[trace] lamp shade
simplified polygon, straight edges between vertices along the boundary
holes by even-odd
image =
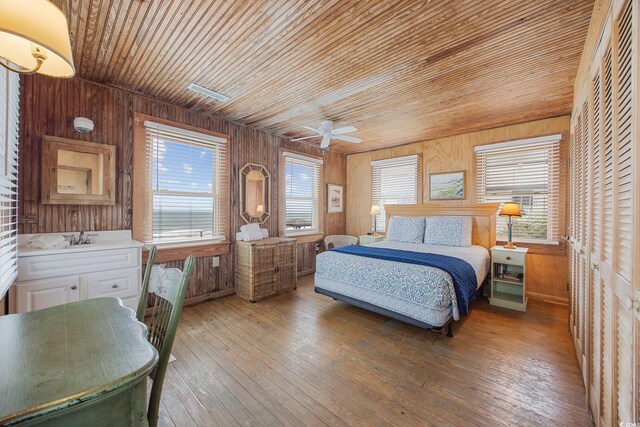
[[[499,214],[499,216],[506,217],[521,217],[521,214],[520,207],[517,203],[509,202],[505,202]]]
[[[381,212],[380,207],[377,205],[372,205],[370,213],[370,215],[379,215]]]
[[[10,62],[26,69],[33,69],[37,63],[32,53],[34,47],[42,51],[47,56],[37,73],[55,77],[71,77],[75,74],[68,28],[66,17],[61,10],[48,0],[0,0],[0,57]]]

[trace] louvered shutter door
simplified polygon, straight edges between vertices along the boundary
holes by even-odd
[[[616,381],[617,423],[631,421],[635,414],[633,410],[633,386],[634,382],[633,355],[634,313],[631,307],[626,307],[626,300],[633,298],[632,272],[634,255],[633,248],[633,187],[634,172],[632,166],[633,157],[637,148],[637,141],[632,141],[633,133],[632,119],[633,85],[632,76],[633,68],[633,29],[632,2],[627,0],[620,13],[614,27],[615,65],[615,139],[615,213],[616,223],[614,245],[614,254],[615,290],[617,295],[616,320]]]
[[[603,236],[603,251],[600,271],[606,273],[605,267],[612,264],[613,258],[613,238],[614,234],[613,177],[613,84],[612,57],[611,48],[607,48],[603,63],[603,86],[602,90],[603,108],[603,192],[603,218],[602,222]],[[612,279],[605,274],[602,278],[601,285],[603,289],[602,322],[603,333],[602,376],[600,403],[602,419],[610,423],[613,416],[613,397],[614,343],[614,307],[615,299]]]
[[[2,68],[0,72],[0,297],[4,295],[17,277],[17,220],[18,140],[19,118],[19,76]]]
[[[598,263],[600,258],[601,232],[601,176],[601,101],[600,68],[598,67],[595,77],[592,82],[591,90],[592,106],[592,118],[593,128],[591,150],[591,211],[591,259],[593,264]],[[602,292],[600,284],[601,280],[598,269],[593,268],[591,276],[591,300],[592,300],[590,321],[591,337],[591,357],[590,390],[591,396],[599,396],[600,392],[602,349],[602,330],[601,326],[602,310]],[[590,399],[591,404],[595,406],[594,413],[599,414],[599,405],[597,399]]]

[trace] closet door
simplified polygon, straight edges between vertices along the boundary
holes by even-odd
[[[636,72],[634,62],[634,50],[638,48],[634,43],[634,20],[633,1],[627,0],[618,11],[614,9],[616,17],[613,30],[614,48],[613,52],[614,62],[614,186],[615,190],[614,203],[615,214],[613,247],[614,251],[613,263],[610,265],[615,297],[614,315],[615,347],[615,363],[614,376],[615,386],[614,407],[617,411],[616,424],[620,422],[628,422],[636,419],[636,400],[634,396],[635,355],[634,338],[636,333],[635,316],[635,292],[633,279],[637,269],[634,244],[638,229],[634,219],[634,206],[637,202],[634,161],[637,149],[637,138],[634,121],[637,108],[637,98],[634,105],[634,76]]]
[[[589,401],[594,414],[600,414],[599,396],[601,391],[602,335],[601,321],[602,317],[602,301],[603,297],[599,267],[601,257],[602,231],[602,182],[601,178],[602,168],[602,140],[601,69],[599,65],[595,68],[591,83],[591,121],[592,137],[590,149],[591,203],[590,257],[591,275],[590,285],[591,307],[591,314],[589,322],[590,330],[590,367],[588,389]]]

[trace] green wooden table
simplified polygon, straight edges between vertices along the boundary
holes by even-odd
[[[133,311],[125,307],[115,298],[98,298],[26,313],[0,316],[0,425],[91,426],[147,426],[146,416],[147,400],[146,392],[147,376],[157,363],[158,353],[145,339],[146,326],[136,320]]]

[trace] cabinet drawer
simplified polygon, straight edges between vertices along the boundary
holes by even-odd
[[[495,263],[524,266],[526,253],[520,252],[508,252],[504,250],[498,251],[493,251],[492,256],[492,261]]]
[[[18,265],[18,280],[23,281],[96,272],[133,267],[140,267],[141,259],[141,251],[138,247],[131,249],[120,249],[85,252],[70,252],[65,254],[34,256],[19,258]]]
[[[122,299],[138,296],[141,278],[141,272],[139,268],[130,268],[126,269],[116,270],[106,272],[86,274],[81,277],[81,285],[87,299],[103,297],[116,297]]]

